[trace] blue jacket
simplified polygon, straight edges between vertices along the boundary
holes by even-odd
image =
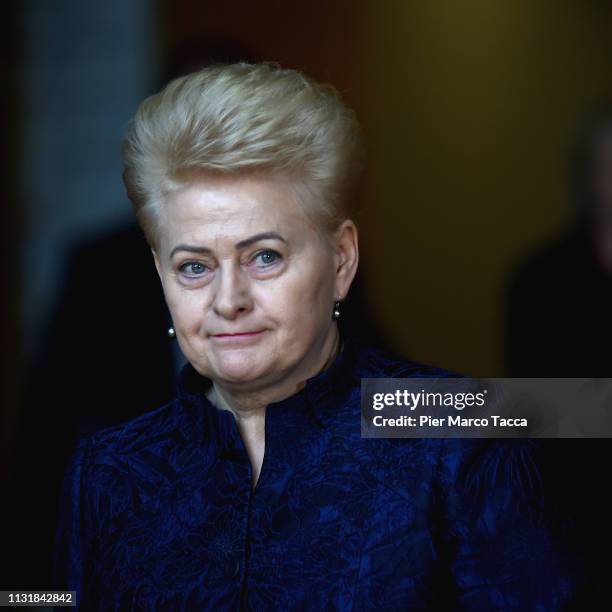
[[[124,425],[100,431],[79,444],[66,484],[57,555],[58,588],[76,590],[81,609],[120,610],[401,610],[419,609],[516,610],[557,610],[570,600],[575,584],[542,506],[536,441],[528,440],[361,439],[360,427],[360,378],[445,376],[441,370],[392,358],[350,339],[331,367],[309,381],[296,395],[266,407],[265,452],[260,478],[253,490],[250,463],[232,413],[211,406],[204,394],[210,383],[187,364],[180,376],[176,400]]]

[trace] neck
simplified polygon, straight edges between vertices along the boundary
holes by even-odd
[[[301,360],[298,371],[288,375],[282,380],[271,386],[255,390],[242,390],[238,387],[227,387],[215,382],[208,399],[219,408],[229,410],[235,414],[237,419],[244,420],[254,417],[264,417],[267,404],[280,401],[296,393],[305,386],[306,381],[326,369],[332,364],[340,349],[340,338],[336,324],[334,326],[331,334],[324,340],[322,350],[313,358]]]

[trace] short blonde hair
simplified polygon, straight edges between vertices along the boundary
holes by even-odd
[[[141,104],[124,140],[123,148],[124,170],[123,177],[129,198],[150,244],[155,244],[157,234],[156,221],[165,196],[173,190],[184,185],[200,173],[240,174],[254,172],[270,176],[282,175],[291,179],[296,188],[299,201],[320,227],[331,230],[346,216],[346,204],[355,179],[363,164],[364,147],[359,126],[353,111],[346,107],[334,87],[317,83],[296,70],[284,69],[273,63],[251,64],[242,63],[214,65],[172,81],[160,92],[148,98]]]

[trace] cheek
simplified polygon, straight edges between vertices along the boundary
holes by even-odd
[[[292,323],[297,327],[303,327],[307,321],[318,322],[326,319],[328,312],[330,317],[334,286],[332,273],[321,274],[320,270],[326,270],[325,266],[329,266],[329,261],[321,262],[321,267],[315,270],[299,271],[284,280],[282,284],[269,289],[261,296],[266,305],[265,310],[269,313],[275,313],[279,319],[288,323]]]
[[[203,316],[203,306],[200,300],[196,299],[196,296],[182,291],[166,291],[166,301],[175,326],[179,327],[184,333],[192,331],[200,326]]]

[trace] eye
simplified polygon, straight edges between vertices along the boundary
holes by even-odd
[[[207,268],[205,265],[200,262],[193,261],[191,262],[186,262],[179,267],[181,273],[188,277],[197,277],[201,276],[206,272]]]
[[[263,268],[270,266],[276,262],[281,259],[281,255],[277,252],[271,249],[267,249],[257,253],[251,261],[257,265],[258,267]]]

